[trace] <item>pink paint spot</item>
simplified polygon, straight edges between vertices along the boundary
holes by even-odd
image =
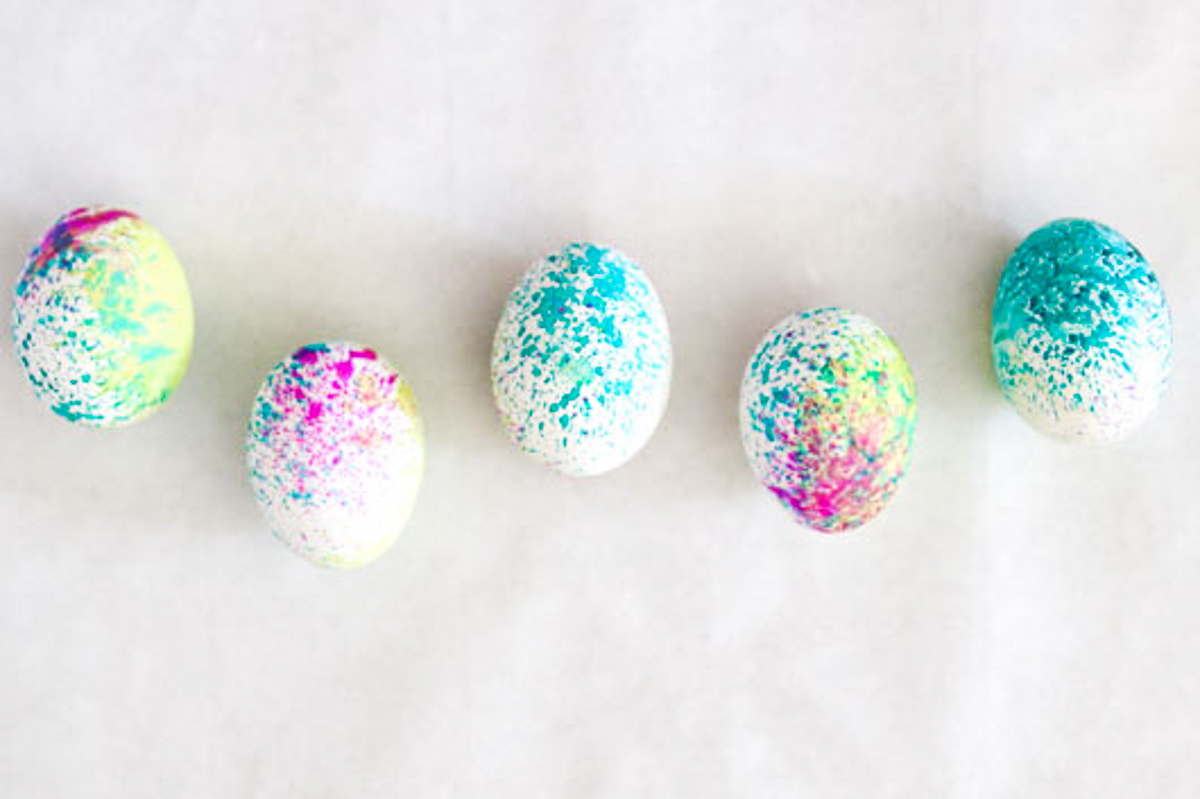
[[[809,526],[822,532],[837,532],[857,525],[872,506],[882,502],[890,492],[888,483],[878,481],[873,462],[883,432],[877,420],[867,419],[863,421],[865,429],[856,437],[841,430],[842,426],[822,413],[817,400],[809,398],[797,417],[806,421],[797,429],[777,425],[777,434],[787,453],[784,462],[775,470],[779,483],[767,487]]]
[[[305,346],[293,353],[293,359],[300,363],[308,365],[315,364],[320,357],[320,352],[313,348]]]
[[[121,218],[137,218],[133,213],[118,209],[92,209],[84,207],[76,209],[68,214],[62,221],[61,226],[66,227],[72,235],[82,234]]]
[[[36,251],[37,255],[33,259],[33,270],[35,274],[44,274],[52,260],[75,246],[76,238],[120,218],[138,218],[130,212],[116,209],[84,208],[75,209],[60,219],[46,234]],[[23,293],[24,286],[20,286],[17,294]],[[23,277],[21,282],[26,283],[28,278]]]

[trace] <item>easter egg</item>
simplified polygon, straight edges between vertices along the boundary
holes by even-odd
[[[335,341],[305,345],[275,367],[266,378],[254,402],[245,446],[251,485],[258,504],[275,536],[304,559],[325,567],[344,569],[363,565],[378,558],[398,537],[414,506],[423,472],[425,458],[421,418],[411,389],[398,372],[372,349],[354,343]]]
[[[992,352],[996,374],[1004,396],[1033,427],[1047,433],[1075,441],[1102,442],[1122,438],[1139,425],[1154,409],[1165,388],[1174,356],[1171,316],[1162,287],[1143,255],[1121,233],[1094,221],[1063,218],[1034,231],[1015,251],[1002,272],[992,312]]]
[[[495,335],[491,366],[494,399],[505,427],[518,447],[550,467],[570,475],[594,475],[616,468],[633,456],[648,440],[665,410],[670,388],[672,354],[665,312],[646,274],[629,257],[610,249],[580,242],[538,261],[525,273],[509,297]]]
[[[773,327],[761,342],[746,367],[741,388],[740,419],[743,444],[751,466],[758,479],[799,522],[820,532],[831,533],[854,529],[876,516],[891,499],[907,469],[917,417],[916,389],[911,372],[899,347],[882,329],[861,314],[828,307],[792,315]]]
[[[15,285],[12,314],[12,336],[19,361],[37,396],[62,418],[94,427],[112,427],[133,423],[160,407],[176,389],[187,370],[193,342],[193,311],[185,274],[170,246],[154,227],[128,211],[99,207],[77,209],[60,218],[32,251]]]

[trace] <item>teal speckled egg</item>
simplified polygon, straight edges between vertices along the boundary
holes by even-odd
[[[495,334],[491,368],[494,398],[509,435],[521,449],[552,468],[571,475],[594,475],[616,468],[634,455],[649,439],[665,409],[669,394],[672,354],[665,313],[647,276],[633,261],[618,252],[590,244],[572,244],[538,262],[527,271],[509,297]]]
[[[1120,233],[1100,223],[1079,219],[1061,219],[1036,230],[1017,248],[1002,273],[993,308],[992,349],[996,374],[1003,393],[1023,417],[1039,430],[1072,440],[1102,442],[1126,436],[1152,412],[1165,388],[1174,358],[1171,315],[1160,282],[1141,253]]]

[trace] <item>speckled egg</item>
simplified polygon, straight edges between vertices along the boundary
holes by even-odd
[[[510,436],[522,450],[567,475],[594,475],[616,468],[632,457],[648,441],[664,411],[669,396],[672,356],[666,316],[647,275],[629,258],[613,250],[585,243],[570,245],[532,265],[510,295],[496,331],[491,365],[494,399]]]
[[[757,479],[803,524],[820,532],[831,533],[854,529],[876,516],[892,497],[907,469],[917,416],[916,388],[903,353],[887,333],[861,314],[829,307],[791,315],[769,331],[746,366],[741,389],[740,417],[743,445]]]
[[[128,211],[99,207],[75,209],[58,220],[31,252],[13,290],[12,333],[16,355],[37,396],[61,417],[93,427],[112,427],[133,423],[159,408],[177,388],[187,370],[193,342],[193,310],[184,271],[166,241],[151,225]]]
[[[1065,218],[1036,230],[1017,248],[1002,273],[993,308],[992,347],[995,370],[1004,395],[1035,429],[1072,440],[1096,442],[1113,441],[1131,432],[1152,412],[1165,388],[1174,355],[1171,317],[1161,285],[1141,253],[1120,233],[1098,222]]]
[[[345,569],[363,565],[378,558],[400,534],[415,504],[425,462],[421,420],[411,388],[393,367],[371,349],[354,343],[337,341],[311,344],[298,350],[270,371],[255,399],[247,433],[246,450],[250,480],[256,499],[274,535],[303,558],[325,567]]]

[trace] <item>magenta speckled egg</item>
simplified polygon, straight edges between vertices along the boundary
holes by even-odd
[[[372,349],[348,342],[335,341],[305,345],[275,367],[267,376],[255,400],[247,431],[246,452],[251,486],[274,535],[295,552],[315,564],[342,569],[361,566],[379,557],[398,537],[415,504],[425,460],[421,419],[411,389],[398,372]]]

